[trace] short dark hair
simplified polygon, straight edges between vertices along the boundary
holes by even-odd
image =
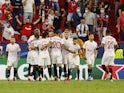
[[[35,29],[34,32],[34,34],[35,38],[39,38],[40,30],[39,29]]]
[[[58,35],[60,34],[60,32],[56,31],[53,32]]]
[[[45,31],[42,35],[42,38],[46,38],[48,35],[47,31],[46,33]]]
[[[90,32],[89,35],[94,35],[94,32]]]
[[[110,34],[111,32],[108,28],[106,31],[106,34]]]
[[[30,16],[28,16],[27,19],[30,19]]]
[[[85,18],[83,16],[81,20],[85,20]]]
[[[73,40],[77,40],[79,38],[75,37],[74,36]]]

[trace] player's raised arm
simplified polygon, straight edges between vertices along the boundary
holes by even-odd
[[[35,25],[40,22],[40,21],[42,17],[43,16],[39,16],[39,17],[34,23],[33,21],[33,25]]]
[[[23,24],[19,19],[17,15],[15,17],[17,22],[21,27]]]

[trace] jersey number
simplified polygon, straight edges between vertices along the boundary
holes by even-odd
[[[113,49],[114,46],[114,42],[112,41],[108,41],[108,49]]]
[[[60,48],[61,45],[60,42],[58,42],[54,41],[53,44],[53,48]]]

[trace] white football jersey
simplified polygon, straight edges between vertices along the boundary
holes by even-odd
[[[114,55],[114,48],[116,44],[117,46],[117,42],[115,38],[111,36],[105,36],[104,38],[103,36],[102,43],[103,45],[104,43],[104,49],[106,53],[107,51],[110,55]]]
[[[32,36],[30,36],[27,42],[29,47],[29,50],[31,50],[31,47],[38,47],[38,43],[41,38],[41,36],[38,40],[34,40],[35,38],[35,37],[33,34]]]
[[[8,60],[10,61],[13,60],[11,61],[16,60],[17,60],[18,56],[18,52],[22,51],[21,50],[19,44],[16,43],[12,45],[10,42],[8,45],[7,43],[6,52],[8,52]]]
[[[8,40],[12,39],[11,38],[11,35],[12,37],[15,33],[14,29],[11,27],[9,28],[5,28],[3,33],[3,37]]]
[[[68,39],[63,38],[64,45],[66,48],[70,48],[73,44],[73,39],[72,38],[68,38]],[[66,54],[70,53],[68,51],[63,49],[62,52],[62,54],[66,55]]]
[[[35,36],[33,35],[31,36],[30,36],[27,42],[29,44],[33,39],[34,41]]]
[[[49,39],[40,39],[38,42],[39,54],[43,56],[41,57],[45,56],[49,56],[48,47],[43,50],[40,49],[45,46],[49,43]]]
[[[81,49],[79,45],[80,44],[76,44],[74,45],[73,43],[69,49],[72,51],[77,53],[78,54]]]
[[[34,47],[38,47],[38,40],[33,40],[35,41],[30,42],[29,46],[29,50]]]
[[[64,44],[63,39],[59,37],[55,36],[53,37],[52,37],[50,41],[52,42],[52,53],[61,53],[61,45]]]
[[[93,56],[94,56],[94,53],[97,47],[97,43],[95,41],[91,42],[90,41],[89,39],[88,41],[86,41],[83,46],[83,48],[87,51],[85,52],[86,54],[85,53],[86,57]]]

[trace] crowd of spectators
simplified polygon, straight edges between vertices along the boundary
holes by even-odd
[[[2,40],[5,41],[11,39],[7,36],[15,35],[13,34],[18,34],[20,38],[17,38],[24,41],[26,41],[29,37],[29,36],[33,34],[33,30],[36,28],[40,29],[42,33],[46,31],[57,31],[61,33],[63,33],[65,29],[69,29],[67,30],[71,32],[69,33],[76,33],[81,40],[86,41],[89,33],[93,33],[97,35],[98,35],[98,39],[101,40],[103,36],[105,36],[109,21],[109,11],[111,11],[110,6],[111,6],[110,1],[112,0],[5,0],[4,2],[0,4],[0,32],[2,35]],[[120,40],[124,41],[124,0],[115,0],[115,10],[116,16],[114,15],[117,21],[117,26],[118,30],[120,33]]]

